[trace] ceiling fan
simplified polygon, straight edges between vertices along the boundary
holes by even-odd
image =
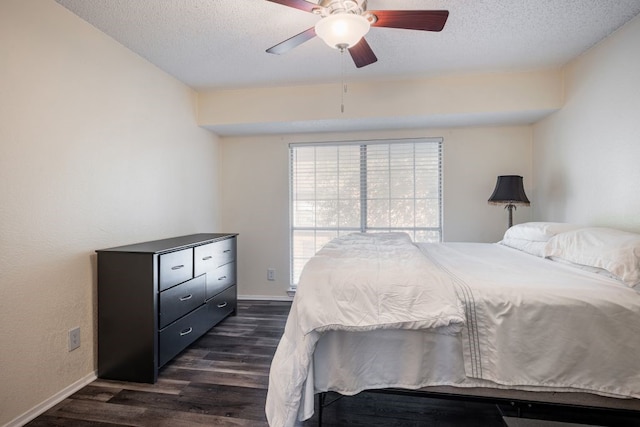
[[[318,4],[304,0],[266,0],[319,15],[321,19],[314,26],[266,50],[266,52],[274,54],[283,54],[318,35],[330,47],[343,51],[348,50],[355,64],[359,68],[369,65],[377,61],[376,56],[364,37],[369,30],[371,26],[438,32],[442,30],[447,20],[449,12],[445,10],[389,10],[367,11],[367,0],[319,0]]]

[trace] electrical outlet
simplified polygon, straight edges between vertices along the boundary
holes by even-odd
[[[275,277],[276,271],[274,268],[268,268],[267,271],[267,280],[270,281],[275,281]]]
[[[69,352],[74,350],[80,347],[80,327],[76,327],[74,328],[69,330],[68,335],[68,350]]]

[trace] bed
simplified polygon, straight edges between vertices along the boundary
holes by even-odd
[[[271,427],[291,426],[314,415],[314,394],[333,391],[347,396],[371,389],[439,390],[472,395],[480,390],[492,390],[504,393],[561,393],[565,396],[586,396],[635,403],[640,397],[640,371],[637,356],[640,352],[640,264],[640,235],[608,229],[580,227],[558,223],[526,223],[509,229],[499,244],[462,243],[416,244],[405,233],[353,234],[334,239],[315,255],[303,270],[287,323],[271,366],[266,412]]]

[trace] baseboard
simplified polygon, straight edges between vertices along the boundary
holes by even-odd
[[[85,386],[97,379],[96,371],[89,374],[61,390],[52,396],[6,424],[2,427],[19,427],[24,425],[65,399]]]
[[[270,301],[285,301],[289,302],[293,300],[293,298],[288,296],[266,296],[256,295],[258,296],[250,295],[238,295],[238,300],[247,300]]]

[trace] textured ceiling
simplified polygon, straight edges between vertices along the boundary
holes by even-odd
[[[266,49],[314,25],[319,18],[312,14],[263,0],[55,0],[59,3],[135,52],[196,90],[220,88],[285,85],[319,82],[334,82],[340,79],[343,59],[347,78],[368,79],[388,79],[456,73],[528,70],[561,66],[590,48],[640,12],[640,0],[369,0],[368,9],[445,9],[451,12],[443,32],[437,33],[373,27],[366,38],[378,58],[378,63],[356,70],[348,54],[342,59],[339,52],[327,46],[317,37],[280,56],[266,53]]]
[[[128,48],[196,90],[327,83],[336,83],[344,77],[346,81],[385,80],[483,72],[527,71],[560,67],[587,50],[640,13],[640,0],[368,0],[368,10],[450,10],[450,15],[443,31],[438,33],[373,27],[365,38],[379,59],[376,63],[357,70],[348,54],[342,55],[316,37],[283,55],[266,54],[266,49],[314,26],[319,16],[264,0],[55,0]],[[435,116],[387,117],[227,124],[206,127],[219,135],[306,133],[458,126],[522,124],[534,123],[553,111],[549,110],[512,113],[439,115]]]

